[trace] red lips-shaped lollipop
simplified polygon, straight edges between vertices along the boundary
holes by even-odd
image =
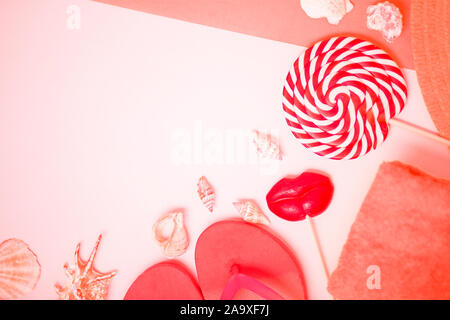
[[[307,215],[311,217],[319,215],[327,208],[331,201],[334,189],[332,182],[327,176],[312,172],[305,172],[295,178],[283,178],[273,186],[267,195],[266,198],[269,209],[279,217],[291,221],[296,221],[305,219]]]

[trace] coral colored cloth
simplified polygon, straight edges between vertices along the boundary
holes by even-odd
[[[336,299],[450,299],[450,181],[435,178],[410,166],[397,162],[383,163],[352,227],[349,236],[341,254],[337,269],[333,272],[327,289]]]
[[[409,15],[410,0],[389,0],[399,7],[403,15],[404,28],[401,36],[391,44],[387,44],[383,39],[381,33],[377,31],[369,30],[366,25],[367,19],[366,11],[368,6],[378,2],[374,0],[351,0],[354,6],[352,10],[346,14],[337,26],[329,24],[325,18],[315,19],[308,17],[301,7],[300,0],[93,0],[101,2],[150,13],[223,29],[265,38],[308,47],[319,40],[338,35],[350,35],[369,40],[389,52],[398,62],[401,67],[413,69],[412,49],[410,44]]]
[[[435,124],[439,132],[446,137],[450,137],[450,0],[413,0],[411,10],[411,33],[414,61],[420,86],[423,94],[426,105]]]

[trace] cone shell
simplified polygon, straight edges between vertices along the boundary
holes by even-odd
[[[262,211],[258,205],[252,200],[242,200],[237,202],[233,203],[236,209],[244,220],[251,223],[258,224],[263,224],[267,225],[271,222],[266,215]]]
[[[187,231],[184,225],[184,216],[182,212],[172,212],[162,217],[155,223],[153,227],[153,231],[154,237],[159,246],[161,246],[164,255],[169,258],[174,258],[179,256],[185,253],[189,245],[189,241]],[[164,231],[167,227],[171,227],[170,235],[168,237],[164,236]]]
[[[15,299],[22,298],[34,289],[40,277],[41,269],[40,265],[36,256],[31,250],[26,243],[18,239],[9,239],[0,244],[0,300],[9,299]]]
[[[252,133],[252,141],[256,149],[259,156],[264,159],[271,159],[282,160],[282,154],[281,149],[279,145],[276,141],[276,139],[269,134],[263,133],[255,129]]]
[[[215,192],[213,188],[205,176],[201,176],[203,177],[200,177],[197,185],[198,186],[198,190],[197,190],[199,197],[203,203],[206,208],[211,212],[213,212],[213,208],[215,204],[215,199],[216,197]]]

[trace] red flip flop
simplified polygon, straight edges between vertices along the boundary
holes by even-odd
[[[235,299],[244,300],[253,299],[306,299],[306,292],[302,272],[294,255],[284,242],[270,232],[256,225],[241,221],[228,220],[215,223],[209,227],[202,233],[197,241],[195,255],[197,273],[200,285],[205,299],[222,299],[226,300]]]
[[[202,294],[194,278],[186,268],[179,263],[174,261],[165,261],[157,264],[149,268],[140,275],[133,283],[128,290],[123,300],[203,300]]]

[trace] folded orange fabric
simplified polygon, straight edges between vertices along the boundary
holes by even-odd
[[[397,162],[381,164],[374,182],[351,229],[349,236],[341,254],[337,268],[332,274],[328,287],[329,292],[337,299],[450,299],[450,181],[435,178],[410,166]]]

